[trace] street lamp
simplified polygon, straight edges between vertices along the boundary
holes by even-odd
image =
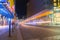
[[[8,18],[9,28],[9,37],[11,37],[11,20],[12,19]]]

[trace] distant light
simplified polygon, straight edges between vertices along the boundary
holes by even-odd
[[[12,19],[8,18],[8,22],[9,21]]]
[[[0,24],[0,30],[3,29],[9,28],[8,25],[5,25],[1,26]]]

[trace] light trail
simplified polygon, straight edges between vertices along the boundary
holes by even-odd
[[[52,14],[50,10],[45,10],[41,12],[40,12],[35,15],[31,16],[33,17],[28,18],[20,23],[22,23],[22,24],[32,20],[40,18],[44,16],[46,16],[50,14]]]
[[[9,27],[9,25],[4,26],[6,25],[1,26],[0,24],[0,29],[10,28]]]

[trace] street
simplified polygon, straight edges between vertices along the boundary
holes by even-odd
[[[46,26],[47,27],[39,26],[41,27],[37,26],[33,26],[21,24],[17,26],[16,27],[16,28],[12,34],[12,36],[10,38],[8,35],[9,30],[8,32],[8,27],[7,25],[4,29],[4,27],[2,28],[1,26],[0,31],[0,40],[60,40],[60,30],[59,32],[60,28],[58,27],[52,27],[54,26],[50,27]],[[19,26],[19,27],[18,28],[18,26]],[[2,31],[2,29],[3,29],[3,30]]]
[[[60,40],[60,35],[59,37],[60,33],[60,30],[59,32],[60,28],[56,27],[58,28],[50,27],[52,28],[48,27],[50,28],[46,27],[48,28],[42,27],[33,26],[25,25],[21,25],[20,28],[22,35],[24,40]]]

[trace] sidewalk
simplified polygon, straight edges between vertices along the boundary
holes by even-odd
[[[11,37],[9,37],[9,28],[5,27],[5,28],[0,30],[0,35],[1,33],[0,38],[0,40],[23,40],[20,28],[18,27],[21,27],[17,24],[16,26],[15,24],[15,28],[13,32],[12,31],[11,29]],[[3,33],[2,34],[2,32],[3,32]]]
[[[15,31],[13,32],[11,37],[9,37],[9,29],[7,25],[5,28],[3,27],[0,28],[0,40],[16,40],[14,39],[18,40],[16,38],[16,32]]]
[[[20,28],[19,24],[16,28],[17,38],[17,40],[23,40],[23,38]]]

